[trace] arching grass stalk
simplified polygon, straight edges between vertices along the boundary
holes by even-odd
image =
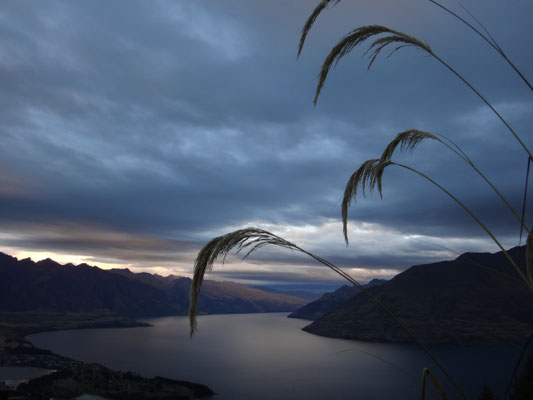
[[[531,230],[528,235],[527,241],[526,244],[526,259],[527,277],[530,283],[533,284],[533,233]]]
[[[521,226],[525,226],[524,225],[526,210],[526,206],[527,196],[529,177],[530,171],[530,167],[532,159],[530,158],[529,157],[527,161],[526,176],[524,188],[524,193],[522,205],[521,222]],[[523,229],[521,229],[520,232],[519,245],[521,244]]]
[[[425,174],[413,168],[406,165],[394,162],[390,160],[370,159],[363,163],[358,170],[353,173],[346,186],[343,198],[342,207],[342,212],[343,230],[346,242],[348,243],[347,228],[347,212],[352,199],[356,200],[359,186],[361,186],[364,196],[367,185],[371,191],[377,186],[379,194],[382,198],[382,179],[385,168],[391,165],[397,166],[413,172],[427,180],[445,193],[467,212],[482,228],[496,244],[501,250],[529,289],[533,292],[533,282],[528,279],[495,236],[485,224],[462,202],[455,196],[441,185]]]
[[[298,59],[301,54],[302,50],[307,36],[311,28],[315,22],[320,13],[328,6],[331,0],[321,0],[319,4],[315,8],[306,21],[303,28],[302,27],[302,32],[300,40],[297,55]],[[337,3],[341,0],[336,0],[335,3]]]
[[[413,152],[419,143],[427,139],[434,140],[442,144],[458,156],[470,166],[491,188],[503,202],[515,217],[521,226],[521,232],[524,228],[529,234],[529,229],[522,218],[510,204],[503,195],[494,185],[477,167],[473,162],[460,147],[445,137],[441,135],[434,134],[430,132],[412,129],[398,133],[396,136],[387,146],[381,156],[381,161],[386,161],[391,159],[396,149],[399,147],[401,151],[406,151]]]
[[[507,128],[526,152],[531,160],[533,160],[533,155],[531,152],[519,136],[502,116],[482,94],[473,86],[460,74],[453,68],[442,59],[433,53],[433,57],[437,60],[454,74],[474,92],[493,112]]]
[[[373,294],[343,270],[332,263],[318,256],[303,249],[297,245],[267,231],[255,228],[245,228],[215,238],[208,242],[199,252],[194,265],[194,274],[191,286],[189,312],[190,332],[191,338],[198,328],[196,318],[200,289],[206,272],[211,270],[215,261],[220,258],[223,264],[229,251],[236,248],[237,252],[246,251],[243,260],[256,250],[266,245],[273,245],[285,248],[305,254],[335,272],[354,285],[395,321],[420,347],[451,382],[464,399],[468,399],[466,395],[444,367],[431,352],[405,324]]]
[[[518,75],[529,88],[529,89],[533,91],[533,86],[516,66],[509,58],[490,33],[482,23],[471,13],[465,9],[466,12],[472,17],[485,33],[482,32],[458,14],[438,2],[434,0],[429,0],[430,2],[439,7],[454,17],[467,26],[491,46],[508,64]],[[325,10],[332,0],[322,0],[308,18],[303,28],[298,48],[297,59],[301,54],[305,41],[310,30],[320,13]],[[334,5],[338,4],[341,0],[335,0]]]
[[[422,372],[421,389],[421,400],[425,400],[426,396],[425,397],[426,389],[425,391],[426,385],[426,380],[428,377],[438,392],[441,396],[443,400],[447,400],[447,397],[444,390],[442,386],[438,380],[431,372],[428,368],[423,368]]]
[[[527,153],[529,157],[533,160],[533,155],[519,136],[504,118],[484,96],[468,81],[451,66],[436,54],[428,45],[413,37],[398,31],[379,25],[368,25],[357,28],[341,38],[339,42],[331,49],[324,62],[318,75],[318,82],[313,102],[316,106],[317,101],[331,68],[336,65],[341,59],[355,48],[370,39],[380,35],[386,35],[377,38],[370,44],[365,53],[369,55],[369,60],[368,68],[370,69],[372,65],[378,56],[384,49],[390,45],[396,46],[388,56],[405,47],[414,47],[425,52],[444,66],[463,82],[468,87],[487,105],[506,127],[513,136]]]
[[[490,45],[509,65],[518,75],[529,88],[529,89],[533,91],[533,87],[527,79],[508,57],[503,50],[482,23],[478,20],[469,12],[465,9],[470,16],[477,22],[486,34],[484,34],[478,29],[459,15],[443,5],[434,0],[428,0],[432,3],[436,5],[460,21],[467,26],[472,30]]]

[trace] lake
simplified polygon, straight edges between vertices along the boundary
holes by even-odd
[[[436,373],[437,369],[423,352],[413,345],[380,344],[320,337],[300,330],[308,321],[286,318],[287,313],[241,314],[199,316],[199,332],[190,340],[187,317],[170,317],[143,319],[155,326],[147,328],[118,328],[75,330],[40,333],[27,337],[35,346],[85,362],[96,362],[116,370],[130,370],[146,376],[160,376],[205,384],[218,393],[214,400],[271,399],[320,400],[324,399],[403,400],[419,398],[421,371],[424,366]],[[488,383],[501,396],[521,348],[440,348],[433,349],[438,357],[471,398],[475,399],[483,384]],[[446,382],[449,399],[460,398]],[[432,386],[428,383],[429,399],[435,399]],[[443,384],[446,379],[437,374]]]

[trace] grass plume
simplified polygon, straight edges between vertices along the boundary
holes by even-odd
[[[320,13],[326,9],[329,4],[330,4],[331,0],[321,0],[319,4],[315,8],[306,21],[303,28],[302,27],[302,32],[298,48],[297,58],[299,58],[303,49],[304,44],[308,34]],[[337,4],[340,0],[336,0]]]
[[[500,242],[482,220],[460,200],[448,190],[427,175],[412,167],[388,160],[376,159],[370,159],[363,163],[359,169],[351,176],[346,186],[342,204],[342,220],[346,243],[348,243],[347,230],[347,224],[348,208],[352,199],[356,200],[359,186],[361,186],[364,196],[366,185],[372,191],[377,185],[380,195],[382,195],[382,179],[385,168],[392,165],[397,166],[415,173],[428,181],[445,193],[470,215],[489,236],[504,254],[527,287],[533,292],[533,283],[529,280],[516,263],[509,255],[503,246]]]
[[[429,132],[413,129],[411,129],[398,133],[395,137],[386,147],[381,156],[381,160],[390,160],[395,152],[399,145],[401,151],[406,151],[413,152],[416,147],[423,141],[428,139],[437,141],[442,142],[440,138],[433,134]]]
[[[245,250],[247,251],[243,258],[245,258],[252,252],[265,245],[270,244],[294,250],[299,248],[291,243],[269,232],[254,228],[246,228],[229,233],[225,235],[214,238],[205,245],[198,254],[194,266],[194,273],[190,293],[189,317],[191,338],[197,328],[196,316],[198,304],[198,300],[205,273],[213,268],[213,265],[219,258],[224,262],[227,255],[232,249],[236,248],[238,252]]]
[[[472,161],[460,147],[445,137],[440,135],[434,134],[430,132],[414,129],[411,129],[398,133],[394,139],[387,145],[381,156],[381,161],[387,161],[391,159],[398,146],[401,151],[406,151],[413,152],[416,147],[422,142],[426,140],[433,140],[438,142],[453,152],[472,168],[491,188],[502,201],[520,224],[521,228],[521,233],[524,230],[529,233],[529,229],[525,223],[524,219],[525,209],[525,197],[524,200],[524,208],[522,211],[522,216],[520,216],[503,195]],[[527,193],[527,173],[526,180],[526,184],[525,193]]]
[[[331,68],[336,66],[340,60],[355,48],[365,43],[370,42],[364,54],[369,57],[369,69],[383,50],[392,48],[388,56],[405,47],[415,47],[429,55],[450,71],[481,99],[506,127],[528,156],[528,172],[526,176],[522,216],[519,215],[492,183],[457,145],[445,137],[422,131],[412,130],[402,132],[387,146],[380,159],[372,159],[365,162],[352,174],[346,186],[342,203],[342,212],[343,230],[346,243],[348,243],[347,226],[348,208],[361,191],[364,197],[366,188],[373,190],[377,187],[382,198],[382,180],[384,171],[387,166],[394,165],[401,167],[417,174],[436,186],[454,200],[480,225],[503,252],[528,287],[533,291],[533,244],[532,231],[528,229],[524,221],[527,190],[527,178],[529,174],[529,164],[533,159],[533,155],[526,145],[505,119],[479,91],[456,70],[439,56],[425,43],[409,35],[378,25],[369,25],[355,29],[340,39],[327,56],[318,75],[318,80],[314,100],[315,107]],[[528,232],[526,251],[527,271],[526,275],[516,264],[489,229],[469,208],[450,192],[425,174],[411,167],[394,162],[391,159],[396,149],[412,152],[419,144],[427,139],[436,140],[454,152],[479,174],[501,199],[520,222],[520,227]],[[459,15],[434,0],[428,0],[465,24],[489,44],[515,71],[529,88],[533,90],[532,85],[509,59],[485,26],[469,12],[465,10],[480,28],[473,25]],[[298,56],[300,55],[307,35],[319,14],[327,7],[330,1],[322,1],[315,9],[305,24],[300,41]],[[425,381],[428,376],[443,398],[447,399],[442,387],[428,369],[424,369],[422,375],[422,400],[425,398]],[[457,389],[466,399],[465,393],[454,383]],[[415,336],[415,341],[419,342]]]
[[[359,187],[360,186],[364,197],[366,194],[366,190],[367,186],[372,192],[377,185],[379,194],[382,198],[382,178],[384,170],[391,162],[378,159],[371,159],[364,162],[351,176],[345,188],[342,204],[342,211],[343,231],[346,244],[348,244],[347,222],[348,214],[348,209],[352,200],[355,202],[357,197]]]
[[[327,56],[318,75],[318,82],[313,102],[316,106],[320,94],[329,73],[332,67],[337,65],[339,61],[356,47],[366,42],[367,40],[374,39],[364,54],[369,56],[369,60],[368,69],[372,66],[378,55],[386,48],[390,46],[395,46],[389,54],[389,56],[400,49],[407,47],[416,47],[432,57],[448,69],[478,96],[491,110],[506,127],[532,160],[533,160],[533,155],[529,149],[520,137],[503,117],[485,97],[468,81],[450,65],[441,58],[425,43],[412,36],[406,34],[380,25],[367,25],[355,29],[340,39]]]
[[[278,236],[267,231],[255,228],[245,228],[215,238],[208,242],[200,251],[195,262],[193,279],[190,292],[189,320],[190,324],[190,335],[193,336],[197,329],[196,317],[199,294],[205,273],[213,268],[214,261],[221,259],[223,263],[230,250],[235,249],[239,252],[245,250],[246,252],[243,259],[247,257],[254,251],[266,245],[273,245],[300,252],[307,255],[335,272],[355,286],[394,320],[421,348],[457,389],[464,399],[468,398],[443,366],[423,343],[404,324],[397,316],[376,297],[351,276],[332,263]]]
[[[373,37],[384,34],[389,35],[374,40],[368,48],[365,54],[370,53],[369,57],[370,61],[368,67],[369,69],[382,50],[389,45],[398,45],[393,51],[394,52],[401,48],[409,46],[419,48],[433,55],[431,48],[426,44],[413,37],[380,25],[370,25],[357,28],[343,37],[332,49],[326,58],[322,66],[318,77],[319,79],[314,99],[315,106],[319,96],[331,68],[337,64],[343,57],[356,47],[362,44]]]

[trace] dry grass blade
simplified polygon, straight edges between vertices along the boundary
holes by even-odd
[[[529,231],[526,225],[525,224],[526,204],[527,200],[528,184],[532,159],[533,158],[529,157],[527,163],[526,175],[523,200],[522,206],[522,210],[520,219],[521,223],[520,232],[519,244],[521,244],[522,236],[524,228]]]
[[[531,285],[533,285],[533,230],[530,230],[527,240],[526,245],[526,258],[527,274],[527,278]]]
[[[328,261],[303,249],[288,241],[267,231],[254,228],[246,228],[216,238],[207,243],[197,256],[190,297],[191,301],[189,309],[190,332],[191,338],[197,328],[195,316],[197,311],[198,297],[205,272],[211,269],[215,261],[220,258],[224,260],[229,251],[237,247],[237,251],[248,250],[246,257],[253,251],[267,244],[272,244],[300,252],[312,258],[335,272],[358,288],[395,321],[421,348],[453,384],[465,400],[467,397],[455,381],[425,345],[406,327],[402,321],[375,296],[363,286],[340,268]],[[375,166],[378,170],[380,165]],[[385,165],[389,163],[380,163]]]
[[[342,38],[331,50],[323,64],[319,75],[319,79],[314,100],[315,106],[319,96],[331,67],[337,64],[340,60],[343,57],[356,47],[373,37],[384,34],[390,34],[377,39],[370,45],[365,54],[370,53],[370,57],[369,68],[384,48],[393,44],[400,44],[392,52],[407,46],[412,46],[423,50],[432,55],[434,55],[430,47],[426,44],[413,37],[386,27],[377,25],[369,25],[357,28]]]
[[[372,191],[377,186],[380,195],[382,198],[382,178],[384,170],[391,163],[387,160],[375,159],[371,159],[364,162],[351,176],[345,188],[342,204],[342,211],[343,231],[346,244],[348,244],[347,223],[348,209],[352,200],[356,200],[359,188],[360,186],[365,197],[367,187]]]
[[[298,49],[297,58],[300,56],[308,33],[319,15],[329,4],[331,0],[322,0],[314,10],[308,18],[303,27]]]
[[[381,157],[382,161],[390,160],[399,145],[401,151],[408,151],[412,152],[418,144],[427,139],[441,141],[437,136],[429,132],[412,129],[398,133],[396,137],[388,144],[383,153]]]
[[[409,166],[388,160],[376,159],[371,159],[362,164],[360,168],[351,176],[346,187],[342,205],[343,232],[345,237],[346,244],[348,244],[347,229],[347,211],[352,199],[356,197],[358,188],[361,185],[363,189],[363,195],[367,184],[371,190],[377,185],[382,198],[382,176],[385,168],[390,165],[394,165],[415,173],[428,181],[445,193],[470,215],[478,224],[491,238],[502,251],[522,280],[531,291],[533,291],[533,284],[510,256],[503,246],[485,224],[485,223],[476,216],[466,205],[450,192],[434,180],[425,174]]]
[[[463,7],[463,8],[478,24],[485,33],[485,34],[478,29],[470,23],[453,11],[434,0],[428,0],[432,3],[436,5],[450,14],[456,18],[471,29],[484,40],[498,53],[502,56],[509,65],[518,75],[529,88],[531,90],[533,90],[533,87],[526,77],[522,73],[514,64],[508,57],[503,50],[482,23],[471,13]]]
[[[447,400],[447,397],[444,390],[442,386],[438,380],[431,372],[428,368],[424,368],[422,371],[421,392],[421,400],[425,400],[425,396],[426,378],[430,377],[429,378],[432,383],[441,396],[443,400]]]
[[[404,34],[395,34],[397,35],[386,36],[378,39],[374,41],[365,53],[370,55],[370,59],[368,67],[369,70],[377,57],[385,47],[397,43],[399,45],[393,49],[390,53],[388,57],[400,49],[405,47],[412,46],[420,47],[427,51],[431,53],[431,51],[427,45],[419,41],[415,38]]]
[[[458,156],[470,166],[492,189],[504,203],[510,211],[520,223],[522,229],[529,233],[529,230],[524,221],[528,177],[529,175],[529,162],[528,165],[528,171],[526,175],[526,186],[524,192],[524,199],[523,204],[522,217],[520,217],[516,211],[503,195],[485,175],[479,169],[462,149],[452,141],[444,136],[435,134],[429,132],[412,129],[399,133],[387,146],[382,154],[381,159],[383,161],[391,160],[394,153],[399,145],[401,151],[408,151],[413,152],[418,144],[427,139],[435,140],[442,144]]]
[[[199,295],[205,272],[211,270],[215,261],[221,259],[223,263],[227,255],[231,250],[236,248],[238,252],[245,250],[247,252],[244,257],[245,258],[252,252],[261,247],[268,244],[272,244],[294,250],[299,248],[297,246],[267,231],[254,228],[247,228],[232,232],[228,234],[214,238],[203,247],[197,256],[194,267],[194,276],[192,282],[190,293],[189,318],[192,336],[197,329],[196,317]]]

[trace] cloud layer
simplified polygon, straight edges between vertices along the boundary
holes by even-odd
[[[470,31],[428,1],[341,2],[321,15],[309,36],[301,59],[295,60],[300,29],[314,5],[304,0],[263,2],[231,1],[221,3],[214,0],[190,3],[166,1],[83,2],[7,3],[0,11],[0,139],[0,250],[17,254],[42,253],[76,257],[98,263],[189,275],[196,251],[213,236],[251,224],[270,229],[342,265],[361,277],[389,276],[413,264],[453,257],[455,252],[496,250],[484,232],[451,199],[416,175],[392,167],[385,172],[383,201],[374,193],[350,208],[351,246],[344,247],[340,222],[340,200],[348,177],[364,160],[378,156],[397,132],[413,127],[443,134],[455,141],[502,191],[517,210],[521,208],[527,157],[497,118],[451,73],[416,49],[403,49],[387,59],[380,58],[369,72],[357,49],[332,71],[316,108],[312,104],[318,69],[331,46],[344,34],[362,24],[385,24],[424,40],[486,95],[532,148],[533,98],[529,90],[491,49]],[[485,184],[451,153],[434,143],[422,143],[414,154],[398,155],[398,160],[421,170],[455,193],[484,219],[507,247],[518,244],[519,224]],[[483,22],[527,77],[533,77],[532,53],[526,50],[532,24],[533,4],[470,1],[464,5]],[[217,273],[220,278],[259,281],[330,279],[315,273],[311,263],[289,254],[265,251],[245,264],[234,264]],[[533,212],[530,201],[527,216]]]

